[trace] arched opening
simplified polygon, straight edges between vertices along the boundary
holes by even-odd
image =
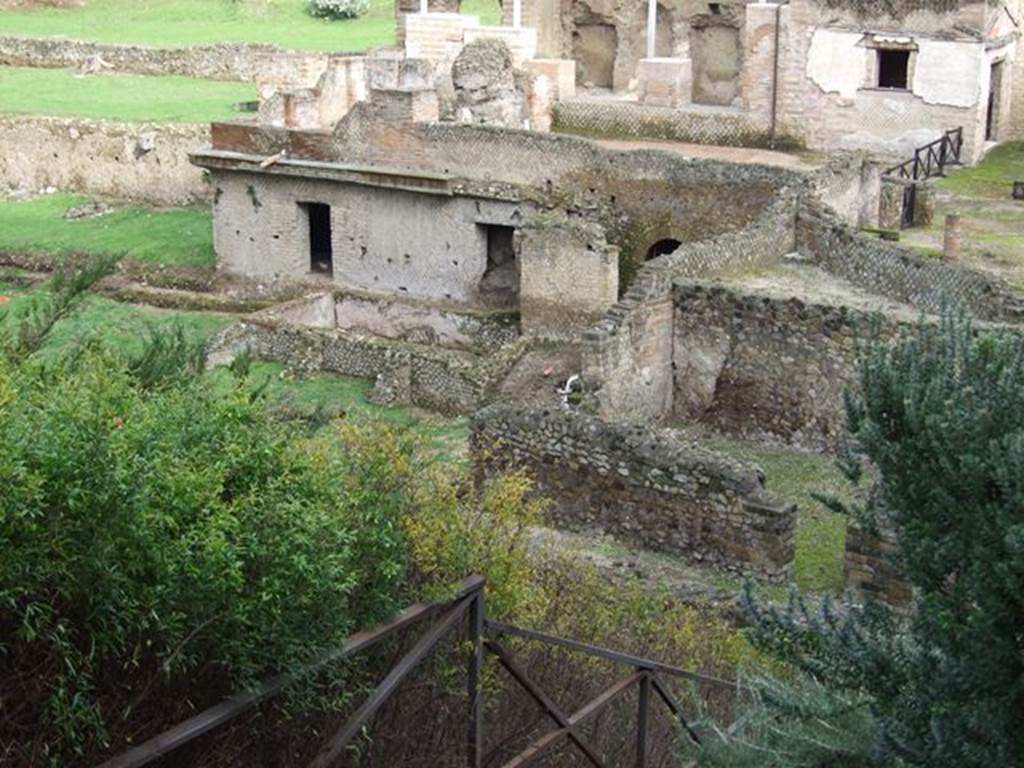
[[[681,241],[670,238],[666,238],[656,242],[648,249],[645,260],[649,261],[664,255],[672,253],[682,245]]]

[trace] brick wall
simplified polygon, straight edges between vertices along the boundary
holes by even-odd
[[[932,100],[927,102],[915,93],[859,89],[852,95],[826,91],[808,75],[809,55],[816,30],[823,29],[849,34],[851,42],[867,32],[909,35],[917,39],[948,41],[983,58],[980,31],[984,27],[983,14],[976,13],[983,4],[965,4],[951,13],[920,12],[896,19],[884,17],[858,18],[854,9],[846,10],[826,7],[815,0],[793,0],[782,8],[782,37],[780,42],[779,129],[782,134],[799,138],[810,147],[822,149],[864,147],[901,157],[945,130],[962,126],[965,132],[965,153],[967,162],[974,162],[980,155],[983,143],[985,103],[981,100],[970,106],[957,106]],[[980,62],[978,77],[988,76]],[[862,82],[866,84],[869,74],[865,65]],[[942,79],[942,72],[934,72],[934,79]]]
[[[786,581],[792,569],[796,507],[780,503],[767,496],[757,471],[752,467],[644,428],[610,424],[585,415],[554,409],[530,409],[513,406],[491,406],[472,416],[471,455],[477,477],[482,480],[509,469],[525,469],[537,484],[537,492],[553,501],[547,515],[554,524],[572,529],[601,530],[641,546],[734,572],[750,573],[771,581]]]
[[[905,610],[910,607],[913,595],[910,585],[901,577],[892,557],[896,549],[895,533],[890,529],[871,532],[852,522],[847,528],[844,558],[844,575],[845,587],[861,600],[869,599],[880,600],[899,610]]]
[[[219,263],[229,271],[256,276],[305,276],[311,271],[308,221],[303,204],[312,202],[330,205],[334,280],[347,287],[457,303],[475,303],[487,262],[486,224],[511,225],[525,217],[529,209],[518,204],[414,192],[293,176],[242,172],[218,172],[215,177],[214,234]]]
[[[327,328],[315,328],[294,324],[265,312],[249,320],[230,326],[215,337],[207,348],[212,365],[226,364],[245,350],[258,359],[283,363],[298,374],[327,372],[374,381],[404,379],[404,390],[394,402],[416,406],[449,415],[469,414],[481,406],[484,391],[511,367],[521,349],[516,345],[486,359],[439,347],[384,339]]]

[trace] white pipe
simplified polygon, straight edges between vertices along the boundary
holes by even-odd
[[[517,29],[521,28],[522,24],[522,0],[513,0],[512,26]]]
[[[646,58],[654,58],[656,55],[656,35],[657,13],[657,0],[648,0],[646,48]]]
[[[428,0],[420,0],[420,14],[428,14]]]

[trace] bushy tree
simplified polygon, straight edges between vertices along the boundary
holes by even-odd
[[[303,666],[324,650],[338,647],[348,634],[390,614],[397,607],[406,554],[398,517],[407,502],[411,463],[401,441],[378,429],[372,433],[341,426],[313,437],[297,426],[277,421],[243,383],[215,387],[201,375],[195,348],[179,333],[156,335],[142,354],[127,357],[91,345],[63,355],[35,355],[53,324],[53,313],[66,314],[87,282],[72,275],[59,278],[56,286],[77,285],[66,297],[56,291],[6,320],[18,324],[30,317],[31,329],[7,328],[7,354],[0,356],[0,755],[16,764],[65,763],[72,754],[97,754],[129,724],[138,732],[137,710],[157,707],[151,696],[176,683],[197,702],[215,700],[276,672]]]
[[[1024,765],[1024,527],[1024,341],[1017,333],[988,331],[977,333],[967,319],[949,316],[938,326],[925,326],[891,347],[874,344],[862,359],[859,392],[848,400],[848,424],[854,447],[846,467],[853,478],[859,475],[863,461],[871,461],[881,477],[876,500],[853,512],[869,527],[878,523],[881,511],[897,535],[896,563],[917,594],[910,614],[903,618],[880,604],[831,606],[813,614],[796,599],[786,611],[764,609],[751,602],[756,639],[794,664],[810,686],[821,686],[802,711],[784,707],[755,707],[733,738],[711,738],[706,763],[729,766],[754,753],[804,755],[810,752],[777,726],[766,739],[765,722],[803,734],[809,721],[838,726],[836,701],[846,701],[871,717],[865,745],[873,764],[938,768]],[[839,750],[819,750],[817,761],[763,761],[763,765],[863,765]]]
[[[369,0],[309,0],[309,11],[313,16],[339,20],[356,18],[365,14],[369,8]]]

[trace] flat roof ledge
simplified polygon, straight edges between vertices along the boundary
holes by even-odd
[[[268,162],[272,157],[220,150],[207,150],[189,154],[190,163],[211,170],[232,171],[327,180],[383,188],[397,189],[425,194],[451,196],[455,194],[451,176],[432,172],[379,166],[368,166],[309,160],[282,158]]]

